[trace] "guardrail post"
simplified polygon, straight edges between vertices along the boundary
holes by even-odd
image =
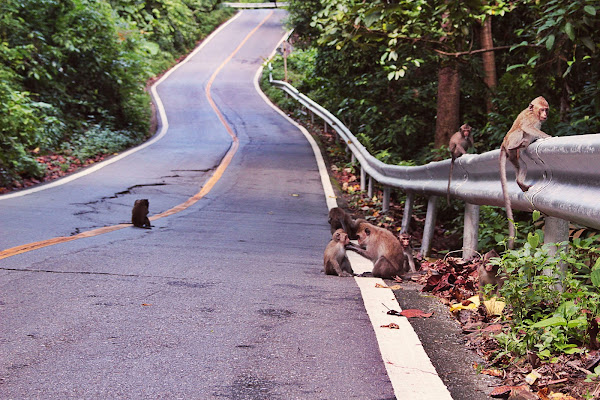
[[[328,124],[324,119],[324,133],[327,133],[328,131]]]
[[[544,243],[556,243],[567,242],[569,239],[569,221],[568,221],[554,217],[547,216],[545,217],[544,238]],[[565,246],[552,246],[549,251],[549,255],[554,255],[565,248]],[[562,278],[564,276],[566,268],[565,262],[559,262],[559,272]],[[558,290],[562,291],[562,286],[559,285]],[[544,271],[545,274],[549,274],[549,271]]]
[[[384,186],[383,191],[383,197],[382,212],[386,213],[387,212],[389,211],[390,201],[391,188],[388,186]]]
[[[437,196],[429,196],[426,217],[421,248],[421,254],[425,257],[429,256],[431,248],[431,243],[434,232],[436,222],[437,212]]]
[[[464,223],[463,240],[462,257],[466,260],[472,260],[477,251],[478,245],[478,226],[479,228],[480,206],[466,203],[465,208]]]
[[[364,192],[366,188],[366,173],[365,169],[361,166],[361,170],[360,187],[361,191]]]
[[[406,192],[406,198],[404,206],[403,214],[403,218],[401,228],[401,233],[408,233],[409,228],[412,216],[413,205],[414,197],[414,192]]]
[[[314,124],[314,112],[313,114],[312,110],[310,110],[310,114],[311,124]]]
[[[373,178],[370,176],[369,175],[368,182],[368,186],[367,195],[369,199],[372,199],[373,195]]]

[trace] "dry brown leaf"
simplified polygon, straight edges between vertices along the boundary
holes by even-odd
[[[504,375],[503,371],[495,369],[485,369],[481,371],[481,374],[498,377],[502,377]]]
[[[490,394],[490,396],[495,397],[503,397],[514,389],[523,387],[525,386],[500,386],[495,388],[494,388]]]
[[[406,309],[408,310],[404,310],[399,314],[408,318],[417,318],[415,317],[424,318],[428,318],[432,316],[433,312],[429,313],[425,313],[424,311],[417,309]]]
[[[382,328],[397,329],[399,329],[399,325],[394,323],[391,323],[387,325],[381,325]]]

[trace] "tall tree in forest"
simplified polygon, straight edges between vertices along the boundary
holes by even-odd
[[[487,113],[493,112],[493,106],[492,99],[495,87],[497,86],[496,70],[494,49],[492,30],[492,15],[487,15],[482,23],[480,34],[480,45],[483,50],[488,50],[482,53],[484,77],[484,81],[488,89],[488,92],[486,96],[486,107]]]
[[[449,61],[442,64],[438,72],[437,114],[436,121],[436,128],[434,142],[434,147],[438,148],[443,145],[447,145],[452,134],[457,131],[460,124],[460,77],[457,62]]]

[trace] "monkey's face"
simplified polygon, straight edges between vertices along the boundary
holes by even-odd
[[[369,238],[372,233],[370,228],[368,227],[363,227],[365,228],[360,228],[357,232],[358,240],[358,244],[362,247],[366,247],[367,242]]]
[[[539,121],[544,122],[548,118],[549,112],[549,105],[547,101],[541,96],[532,101],[529,106],[529,108],[533,113],[534,115]]]
[[[548,117],[549,108],[547,107],[545,108],[540,108],[538,112],[538,119],[541,121],[545,121]]]
[[[411,242],[410,237],[405,236],[401,236],[400,239],[401,245],[404,247],[409,247]]]
[[[467,124],[465,124],[460,127],[460,130],[464,138],[468,138],[471,133],[472,128]]]
[[[350,242],[348,235],[342,229],[338,229],[333,235],[333,240],[342,244],[345,245],[349,244]]]
[[[498,266],[494,265],[488,263],[484,265],[485,270],[489,273],[490,273],[494,272],[492,273],[496,274],[498,270]]]

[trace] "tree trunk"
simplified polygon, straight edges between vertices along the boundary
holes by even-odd
[[[455,63],[450,63],[442,66],[438,72],[437,116],[436,121],[436,128],[434,145],[437,149],[443,145],[448,145],[451,135],[458,130],[460,123],[459,117],[460,97],[460,80],[458,70],[458,65]]]
[[[488,91],[486,95],[486,104],[487,112],[490,113],[494,108],[492,102],[492,97],[497,84],[495,60],[495,55],[493,51],[483,52],[482,54],[484,74],[484,81],[487,85]],[[487,16],[483,22],[480,36],[480,40],[482,49],[493,49],[492,23],[492,16]]]

